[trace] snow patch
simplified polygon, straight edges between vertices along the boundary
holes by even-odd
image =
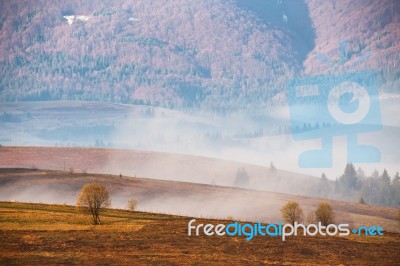
[[[87,21],[91,18],[90,17],[82,15],[78,16],[77,15],[76,19],[82,21],[86,22]]]
[[[67,20],[67,24],[70,25],[72,24],[74,19],[75,19],[75,16],[73,15],[69,15],[71,16],[62,16]]]
[[[127,20],[129,21],[136,22],[140,20],[137,18],[131,17]]]
[[[74,16],[76,15],[72,15],[68,16],[62,16],[67,20],[67,24],[70,25],[74,22],[75,19],[81,21],[85,22],[89,20],[91,18],[89,17],[84,15],[80,15]]]

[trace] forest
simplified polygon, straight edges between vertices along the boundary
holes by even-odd
[[[147,1],[121,1],[115,6],[105,0],[93,2],[72,0],[67,2],[41,1],[3,1],[0,5],[0,101],[75,100],[154,105],[170,108],[199,108],[218,111],[257,108],[285,104],[284,92],[287,81],[300,75],[314,75],[345,71],[372,70],[377,73],[380,92],[398,92],[400,76],[399,65],[399,27],[395,26],[399,19],[399,5],[389,1],[382,1],[374,8],[362,1],[319,4],[313,1],[255,1],[253,5],[245,1],[204,1],[193,3],[185,0],[151,3]],[[341,55],[343,63],[339,67],[331,67],[317,60],[322,54],[336,65]],[[344,40],[348,43],[341,52],[339,43]],[[366,55],[371,55],[358,65],[353,65]],[[348,21],[348,16],[358,19]]]

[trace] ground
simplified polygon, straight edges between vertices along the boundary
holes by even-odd
[[[117,264],[139,265],[143,264],[180,265],[184,264],[201,265],[211,264],[216,265],[256,265],[260,264],[311,265],[324,264],[337,265],[341,264],[350,265],[370,264],[391,265],[400,264],[400,258],[397,251],[400,250],[400,234],[385,232],[384,236],[374,237],[351,236],[347,237],[306,237],[302,236],[290,237],[284,243],[280,238],[270,237],[255,237],[250,242],[241,237],[187,236],[187,224],[190,218],[186,217],[111,209],[105,211],[101,216],[103,225],[97,226],[90,225],[90,216],[80,212],[73,206],[18,203],[14,202],[0,202],[0,264],[5,265],[81,264]],[[226,223],[229,221],[211,220],[197,220],[208,223]]]
[[[65,204],[74,205],[81,189],[85,184],[94,182],[104,184],[110,193],[113,208],[126,208],[129,199],[134,198],[138,200],[138,210],[179,215],[218,219],[223,219],[229,217],[236,219],[258,222],[259,220],[268,223],[277,223],[282,220],[280,209],[289,201],[297,201],[303,209],[306,216],[315,210],[321,201],[327,201],[333,206],[337,223],[348,223],[352,228],[364,225],[379,225],[387,231],[400,233],[400,228],[397,216],[398,210],[393,208],[318,198],[256,190],[180,182],[114,175],[83,173],[71,173],[67,171],[60,171],[33,169],[0,169],[0,201],[11,201]]]

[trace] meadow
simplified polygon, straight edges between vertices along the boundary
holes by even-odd
[[[211,236],[201,236],[195,237],[187,235],[187,224],[190,218],[188,217],[113,209],[106,209],[102,215],[102,225],[96,226],[91,225],[89,216],[77,211],[76,207],[67,205],[53,205],[12,202],[0,202],[0,265],[32,265],[57,264],[80,265],[84,264],[99,265],[147,265],[151,264],[164,265],[273,265],[340,265],[355,265],[376,263],[382,265],[394,265],[400,263],[400,259],[397,252],[400,248],[400,234],[385,232],[384,236],[374,237],[351,236],[347,237],[290,237],[284,242],[278,237],[257,237],[247,242],[243,237]],[[225,223],[229,221],[199,219],[198,222],[213,223]]]

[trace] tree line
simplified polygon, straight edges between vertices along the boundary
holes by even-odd
[[[328,179],[325,174],[322,174],[318,185],[316,189],[315,194],[322,197],[333,198],[338,198],[346,200],[359,200],[360,203],[367,204],[390,206],[398,208],[400,205],[400,177],[398,171],[392,178],[386,169],[380,174],[376,169],[371,175],[366,175],[362,168],[355,169],[355,166],[351,163],[347,163],[342,175],[333,182]]]

